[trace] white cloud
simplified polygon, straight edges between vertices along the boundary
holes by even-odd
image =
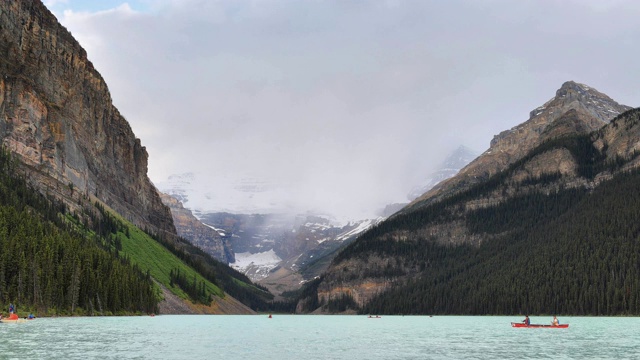
[[[566,79],[586,83],[630,106],[636,104],[639,95],[633,41],[640,35],[636,23],[639,7],[633,2],[616,2],[607,7],[582,2],[438,1],[388,1],[384,2],[306,1],[166,0],[146,2],[151,11],[135,11],[127,5],[95,13],[67,11],[59,18],[87,50],[90,59],[105,78],[116,104],[149,151],[149,175],[157,183],[171,174],[192,171],[210,173],[212,189],[219,174],[247,174],[290,186],[289,196],[302,206],[319,207],[345,212],[376,208],[384,203],[399,200],[453,148],[462,143],[483,152],[493,135],[527,119],[528,112],[548,100]]]

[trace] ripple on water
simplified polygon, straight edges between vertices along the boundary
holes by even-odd
[[[0,359],[199,359],[204,358],[277,360],[288,359],[312,360],[317,359],[498,359],[517,358],[540,359],[640,359],[640,318],[606,318],[588,317],[560,318],[571,325],[569,329],[515,329],[510,327],[510,321],[519,321],[520,317],[384,316],[379,319],[369,319],[365,316],[295,316],[275,315],[272,320],[264,316],[189,316],[62,318],[42,318],[22,324],[0,324]],[[534,322],[545,322],[551,319],[533,317]]]

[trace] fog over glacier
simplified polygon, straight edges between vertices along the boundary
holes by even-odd
[[[390,202],[406,201],[407,192],[420,183],[453,149],[465,144],[479,153],[487,149],[492,136],[525,121],[532,110],[549,100],[564,81],[572,80],[592,86],[624,105],[638,106],[640,73],[636,61],[640,3],[633,1],[505,1],[442,1],[382,0],[378,1],[222,0],[139,0],[131,1],[47,0],[43,1],[87,51],[89,58],[108,84],[115,105],[127,119],[149,153],[149,176],[157,185],[175,174],[197,173],[202,192],[222,203],[245,202],[242,207],[251,208],[256,197],[230,198],[238,184],[256,182],[270,189],[260,201],[294,211],[314,210],[362,219]]]

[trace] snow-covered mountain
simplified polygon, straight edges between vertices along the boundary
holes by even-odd
[[[216,228],[227,238],[235,253],[235,262],[231,262],[229,265],[244,273],[256,282],[268,277],[272,270],[283,267],[293,272],[303,271],[306,267],[325,255],[333,252],[370,227],[383,219],[371,219],[352,222],[345,225],[336,223],[324,217],[308,214],[295,216],[276,214],[254,214],[208,213],[202,215],[201,221],[206,225]]]
[[[184,207],[190,210],[198,217],[201,213],[222,212],[245,214],[259,213],[263,214],[284,212],[292,209],[293,205],[288,201],[289,195],[282,186],[270,181],[249,176],[233,177],[229,175],[221,175],[213,178],[203,176],[193,172],[170,175],[167,180],[156,184],[157,188],[164,193],[172,196],[180,201]]]
[[[156,184],[159,190],[178,200],[204,225],[214,230],[232,250],[228,257],[229,265],[244,273],[256,282],[267,277],[273,269],[284,267],[293,272],[301,271],[307,266],[326,254],[333,252],[383,218],[346,221],[336,219],[329,215],[310,212],[299,214],[287,200],[288,194],[283,194],[283,187],[271,182],[248,177],[233,179],[228,176],[220,176],[214,185],[204,183],[196,172],[170,176],[166,181]]]
[[[161,191],[179,200],[200,222],[214,230],[221,236],[223,242],[231,248],[229,265],[244,273],[255,281],[267,280],[277,269],[297,274],[304,280],[317,275],[325,268],[337,251],[365,231],[404,206],[400,204],[389,205],[381,217],[344,222],[325,214],[300,213],[287,203],[288,194],[284,194],[283,187],[271,182],[249,177],[235,178],[222,175],[216,180],[215,185],[204,183],[195,172],[169,176],[167,181],[156,184]],[[462,145],[448,156],[437,171],[433,172],[421,185],[414,188],[409,197],[413,199],[421,195],[441,181],[453,176],[477,155],[471,150]]]
[[[177,199],[205,225],[216,231],[231,250],[227,257],[230,261],[229,265],[242,272],[255,281],[264,281],[266,286],[274,273],[296,274],[296,279],[307,280],[321,273],[339,249],[352,241],[359,235],[401,208],[404,204],[394,204],[386,209],[384,215],[374,218],[343,222],[326,215],[315,214],[311,212],[301,214],[286,202],[289,195],[284,193],[284,188],[274,183],[250,177],[233,178],[222,175],[216,180],[215,185],[203,183],[195,172],[169,176],[167,181],[156,184],[161,191]],[[414,188],[409,195],[410,200],[415,199],[443,180],[450,178],[476,157],[476,153],[464,146],[460,146],[446,158],[437,171],[430,174],[421,185]]]
[[[462,168],[468,164],[478,156],[478,153],[462,145],[450,154],[438,168],[438,169],[430,174],[421,185],[414,187],[407,196],[411,202],[422,195],[439,183],[456,175]]]
[[[256,253],[244,252],[235,254],[235,262],[230,264],[231,267],[245,274],[253,280],[256,281],[267,277],[272,269],[276,268],[282,263],[282,259],[275,253],[273,249],[270,250]]]

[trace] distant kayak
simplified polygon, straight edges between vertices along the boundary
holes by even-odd
[[[527,325],[523,323],[516,323],[512,322],[511,325],[512,327],[521,328],[568,328],[569,324],[550,325],[538,324],[533,324]]]
[[[7,318],[2,318],[1,317],[0,322],[7,323],[14,323],[25,322],[33,319],[28,319],[26,318],[22,319],[17,316],[17,314],[13,313]],[[36,317],[32,318],[35,319],[35,318]]]

